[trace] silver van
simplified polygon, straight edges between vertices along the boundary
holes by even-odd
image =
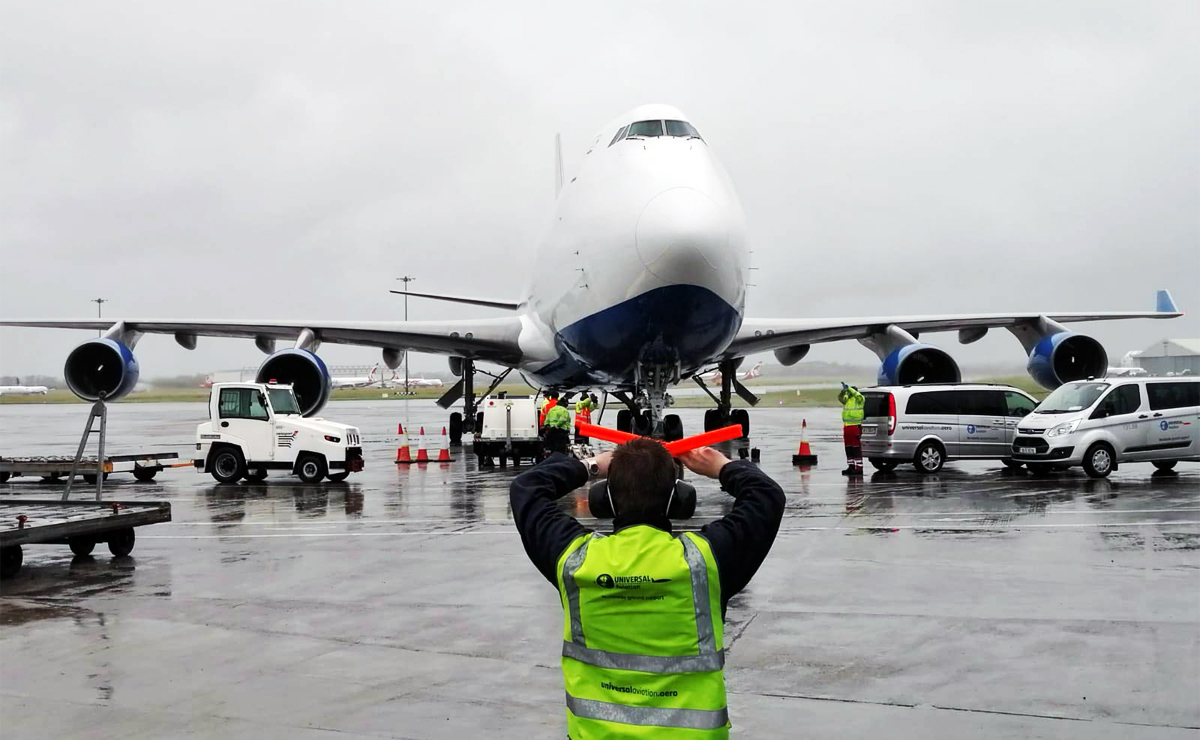
[[[1106,477],[1121,464],[1129,462],[1149,462],[1161,470],[1170,470],[1180,461],[1200,461],[1200,378],[1162,378],[1122,377],[1095,381],[1079,381],[1065,384],[1054,391],[1019,426],[1012,447],[1012,459],[1025,463],[1033,473],[1080,465],[1090,477]]]
[[[981,384],[932,384],[909,386],[884,386],[864,389],[865,402],[862,435],[863,455],[880,471],[889,471],[902,463],[912,463],[918,471],[929,474],[938,472],[948,459],[997,459],[1014,468],[1021,464],[1013,461],[1011,449],[1016,435],[1017,422],[1033,411],[1038,402],[1025,392],[1008,386]]]

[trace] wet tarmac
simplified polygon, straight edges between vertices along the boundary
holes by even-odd
[[[189,469],[164,471],[154,484],[114,475],[105,490],[110,498],[172,501],[174,522],[141,529],[132,558],[74,557],[62,546],[29,547],[21,574],[4,583],[0,600],[0,735],[16,738],[465,738],[564,738],[558,649],[562,620],[557,594],[527,562],[507,511],[509,471],[483,472],[459,449],[450,465],[395,467],[396,424],[406,412],[399,402],[339,402],[324,415],[362,427],[368,468],[345,483],[306,485],[286,476],[263,484],[223,486]],[[1091,481],[1077,471],[1040,480],[994,463],[952,463],[938,476],[920,477],[910,467],[857,482],[845,480],[836,409],[753,411],[754,445],[789,497],[780,537],[757,578],[730,605],[727,627],[729,704],[737,738],[1171,738],[1200,736],[1200,467],[1184,463],[1176,475],[1152,475],[1150,466],[1127,465],[1109,480]],[[202,404],[115,405],[110,412],[110,450],[167,449],[189,457]],[[0,406],[0,455],[72,453],[86,417],[86,406]],[[801,472],[790,465],[801,416],[807,416],[819,467]],[[701,484],[696,525],[726,512],[730,501],[711,484]],[[411,402],[410,425],[440,432],[446,416],[430,402]],[[54,495],[62,486],[23,478],[0,487],[0,495]],[[700,426],[700,409],[681,412],[689,431]],[[562,504],[582,516],[585,499],[575,494]]]

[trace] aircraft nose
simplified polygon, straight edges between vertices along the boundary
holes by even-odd
[[[651,199],[640,215],[636,230],[636,246],[640,260],[648,271],[666,283],[706,285],[722,274],[737,270],[731,253],[729,219],[726,209],[697,189],[686,187],[677,187],[665,191]]]

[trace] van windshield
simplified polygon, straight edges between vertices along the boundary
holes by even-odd
[[[276,414],[300,414],[297,402],[292,389],[269,389],[268,392],[273,409]]]
[[[1036,413],[1045,414],[1067,413],[1084,410],[1092,406],[1110,385],[1106,383],[1092,382],[1077,382],[1062,385],[1052,393],[1035,409]]]

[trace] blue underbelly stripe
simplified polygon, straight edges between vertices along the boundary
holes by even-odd
[[[709,362],[731,342],[741,324],[740,312],[709,289],[696,286],[678,285],[655,289],[580,320],[561,330],[556,337],[560,357],[537,371],[535,376],[547,383],[567,386],[610,383],[629,384],[633,382],[635,365],[643,347],[658,340],[677,353],[684,370],[696,369]]]

